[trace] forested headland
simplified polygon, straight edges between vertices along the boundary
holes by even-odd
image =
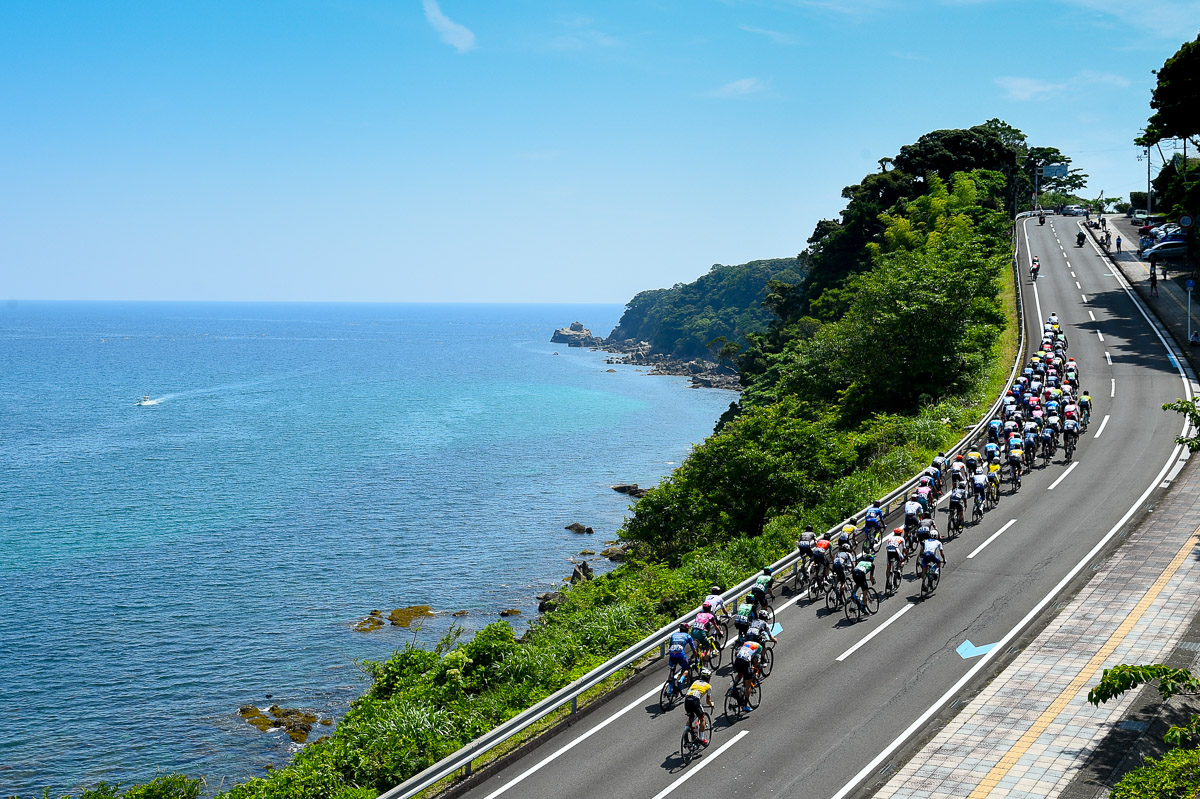
[[[912,475],[986,409],[1005,381],[1015,353],[1015,295],[1011,270],[1011,220],[1019,198],[1031,196],[1032,173],[1049,148],[1030,148],[1021,132],[993,119],[973,128],[929,132],[842,192],[847,204],[837,218],[820,221],[799,258],[770,262],[779,269],[763,284],[758,321],[697,302],[698,294],[644,292],[631,302],[639,323],[670,330],[681,347],[705,347],[722,334],[724,355],[738,370],[744,392],[708,439],[670,476],[636,503],[621,533],[628,560],[609,574],[565,588],[554,608],[518,634],[505,620],[490,624],[468,641],[455,631],[430,648],[407,644],[385,661],[362,664],[374,681],[329,736],[300,750],[291,765],[233,788],[223,796],[366,799],[394,786],[580,676],[694,606],[713,583],[728,588],[791,549],[805,522],[827,528]],[[703,288],[707,297],[739,297],[740,271],[763,261],[711,271]],[[154,781],[165,790],[133,796],[184,796],[197,783],[175,775]],[[691,301],[693,313],[676,314]]]

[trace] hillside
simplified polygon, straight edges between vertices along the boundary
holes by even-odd
[[[714,358],[724,344],[735,344],[740,348],[745,346],[748,335],[764,331],[773,316],[763,305],[768,293],[768,284],[773,280],[794,284],[804,279],[804,273],[796,257],[753,261],[738,265],[715,264],[708,273],[690,283],[640,292],[626,306],[626,310],[608,338],[620,341],[631,339],[650,342],[654,352],[681,358]]]

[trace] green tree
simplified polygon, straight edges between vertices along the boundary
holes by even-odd
[[[1141,146],[1151,146],[1167,138],[1188,138],[1200,148],[1200,103],[1196,102],[1200,95],[1200,34],[1196,39],[1186,43],[1156,71],[1157,83],[1153,91],[1150,105],[1154,112],[1149,118],[1145,132],[1134,141]]]

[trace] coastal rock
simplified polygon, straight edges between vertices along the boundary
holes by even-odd
[[[453,613],[452,614],[453,617],[465,617],[469,615],[469,612],[466,610],[460,610]]]
[[[551,338],[551,343],[564,343],[571,347],[598,347],[603,343],[602,339],[592,335],[590,331],[579,322],[573,322],[570,326],[555,330]]]
[[[622,484],[610,486],[614,491],[625,494],[637,499],[644,497],[650,490],[641,488],[636,484]]]
[[[319,719],[315,713],[297,708],[284,708],[274,704],[265,712],[253,705],[243,705],[237,713],[250,724],[261,731],[280,729],[286,732],[291,740],[296,743],[305,743],[315,723],[329,725],[333,722],[328,719]]]
[[[539,602],[538,609],[538,613],[545,613],[555,608],[563,600],[563,593],[557,592],[547,592],[536,596]]]
[[[512,608],[511,609],[507,609],[500,612],[500,617],[504,618],[521,615],[521,609]]]
[[[423,617],[432,617],[433,615],[431,606],[425,605],[417,605],[404,608],[395,609],[387,616],[393,626],[409,627],[412,622]]]
[[[618,371],[614,369],[612,369],[611,368],[606,370],[606,373],[615,373]]]
[[[371,632],[380,629],[385,626],[383,620],[378,616],[370,615],[353,625],[352,630],[360,632]]]
[[[593,528],[584,525],[578,522],[573,522],[565,527],[566,530],[579,534],[593,534],[594,532]]]
[[[593,576],[593,571],[588,563],[584,562],[576,564],[570,579],[571,583],[591,580]]]
[[[581,556],[589,556],[597,554],[594,550],[588,549],[584,549],[578,554]]]
[[[623,545],[619,545],[607,548],[600,553],[603,557],[615,562],[620,562],[625,560],[627,555],[627,548]]]

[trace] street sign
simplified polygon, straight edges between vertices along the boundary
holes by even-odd
[[[1184,214],[1179,218],[1178,223],[1182,228],[1186,229],[1191,228],[1194,222],[1194,218],[1188,214]]]
[[[1190,292],[1194,289],[1194,280],[1188,278],[1185,285],[1187,290]]]
[[[1068,166],[1065,164],[1047,164],[1042,167],[1042,173],[1043,177],[1066,177],[1068,172]]]

